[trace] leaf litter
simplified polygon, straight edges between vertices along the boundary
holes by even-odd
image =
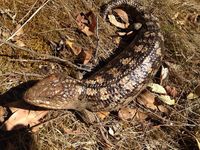
[[[163,113],[168,113],[171,106],[166,106],[172,104],[173,106],[180,107],[170,98],[172,97],[175,99],[184,98],[177,90],[173,84],[172,85],[168,83],[173,77],[170,77],[170,69],[166,68],[163,70],[169,70],[164,72],[161,78],[159,77],[160,83],[156,82],[155,83],[158,89],[150,92],[143,95],[141,99],[136,101],[140,104],[151,110],[165,112]],[[130,133],[135,131],[137,132],[141,130],[141,128],[136,128],[135,124],[139,124],[133,120],[136,118],[141,122],[145,121],[149,114],[143,113],[143,110],[139,110],[134,108],[123,108],[118,112],[120,117],[124,122],[118,121],[118,123],[122,123],[122,131],[121,135],[126,134],[125,139],[125,141],[129,140],[130,141],[136,141],[136,143],[143,143],[145,138],[146,141],[148,141],[148,139],[143,137],[135,139],[136,134],[130,136]],[[95,139],[99,136],[95,137],[98,131],[97,129],[96,131],[94,126],[90,126],[89,131],[83,124],[76,120],[76,118],[72,115],[66,118],[65,122],[67,122],[65,132],[70,134],[74,134],[75,138],[73,137],[67,139],[71,143],[76,143],[77,139],[81,141],[82,140],[87,142],[89,138],[87,138],[88,134],[91,139]],[[79,23],[80,25],[79,30],[89,37],[95,36],[96,28],[93,21],[96,20],[94,16],[91,22],[92,15],[88,17],[85,13],[80,18]],[[66,140],[66,136],[62,136],[62,130],[59,131],[58,138],[60,135],[60,141],[55,141],[56,137],[52,137],[48,132],[50,131],[42,129],[42,131],[38,130],[36,131],[42,136],[48,139],[52,144],[45,144],[40,142],[44,140],[40,139],[39,144],[44,144],[43,150],[46,146],[52,147],[52,145],[58,149],[61,148],[56,145],[56,143],[62,144],[62,140]],[[31,124],[31,117],[34,123],[38,123],[41,118],[37,118],[34,122],[34,117],[37,112],[30,113],[33,110],[29,110],[30,116],[30,119],[26,120],[22,120],[23,116],[26,118],[29,118],[28,111],[23,110],[19,109],[19,112],[15,111],[12,116],[8,120],[15,121],[15,117],[22,113],[22,118],[19,118],[19,124],[21,119],[23,125]],[[176,20],[180,19],[181,13],[174,18],[175,23],[183,28],[189,24],[193,24],[197,25],[199,15],[194,13],[189,14],[186,18],[186,24],[185,21],[182,23]],[[74,41],[69,41],[65,43],[72,51],[74,55],[78,55],[88,49],[78,44]],[[115,11],[120,19],[124,22],[122,23],[118,22],[116,18],[112,16],[115,20],[113,24],[113,19],[110,23],[116,26],[116,24],[124,27],[128,26],[126,22],[128,22],[126,16],[127,14],[123,12],[119,9],[120,10]],[[108,131],[110,135],[114,136],[116,131],[113,128],[114,126],[111,121],[106,118],[109,117],[107,113],[103,113],[101,117],[105,126],[109,126]],[[176,146],[179,141],[173,141],[171,137],[175,137],[171,134],[168,139],[163,141],[159,136],[160,142],[153,144],[158,146],[171,144],[170,146]],[[64,121],[63,118],[60,118],[61,121],[55,122],[54,124],[56,128],[52,127],[52,125],[47,125],[46,128],[50,127],[50,130],[53,130],[54,134],[59,130],[59,125]],[[166,104],[157,104],[156,105],[157,101],[156,97],[160,94],[162,96],[166,96],[170,99],[166,100],[166,99],[162,101]],[[119,148],[125,143],[120,137],[117,141],[110,140],[114,143],[116,143],[116,147]],[[82,136],[76,128],[85,131],[85,137],[77,137],[77,135]],[[78,145],[87,148],[91,146],[90,144],[80,144],[80,141]],[[187,92],[190,93],[190,92],[199,96],[192,88]],[[100,140],[99,142],[97,139],[97,142],[92,142],[93,147],[97,143],[104,143]],[[151,139],[153,142],[153,138],[150,136],[151,134],[146,133],[150,141]],[[25,44],[19,42],[19,46],[27,46],[28,42]],[[21,35],[19,35],[19,41],[21,40],[21,36],[23,36],[23,32],[28,32],[24,30]],[[137,145],[131,145],[125,145],[130,148]],[[146,127],[146,130],[153,132],[150,128]],[[9,33],[3,33],[4,36],[9,36]],[[79,148],[76,144],[72,144],[74,147]],[[83,57],[83,62],[89,58],[85,57],[85,60]],[[179,131],[180,131],[180,128],[173,127]],[[194,98],[191,98],[195,101],[198,97]],[[126,120],[130,121],[132,122],[127,123]],[[104,138],[108,138],[113,139],[108,136]],[[165,89],[166,93],[162,93]],[[11,125],[10,129],[11,128],[15,125]],[[161,135],[164,136],[168,137],[168,135]],[[150,144],[149,147],[154,147]],[[177,120],[181,115],[176,118]],[[123,34],[127,36],[127,33]],[[88,64],[87,60],[85,64]],[[199,142],[198,138],[196,141]],[[89,22],[89,17],[91,17]],[[73,47],[78,47],[77,49]],[[116,120],[113,118],[114,122]],[[146,124],[141,124],[144,126]],[[128,129],[130,131],[127,133]],[[174,142],[177,143],[173,145]],[[161,6],[165,7],[166,5]],[[79,12],[83,11],[84,9],[80,11]],[[179,56],[175,54],[177,57]],[[170,60],[173,58],[169,58]],[[147,144],[151,143],[152,142],[147,143]],[[181,114],[185,115],[184,113]],[[156,136],[153,137],[156,138]],[[181,146],[179,148],[183,145],[179,145]],[[161,2],[164,3],[166,2]],[[68,5],[71,6],[73,5]],[[164,10],[166,9],[161,9]],[[170,35],[165,35],[168,36]],[[178,64],[181,65],[183,64]],[[112,118],[112,113],[111,116]],[[135,126],[130,126],[133,125]]]

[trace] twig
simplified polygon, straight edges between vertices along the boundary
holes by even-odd
[[[43,60],[39,59],[8,59],[9,61],[14,62],[41,62]]]
[[[7,42],[13,38],[15,36],[16,36],[19,31],[21,31],[22,28],[36,15],[49,1],[50,1],[52,0],[48,0],[40,6],[30,17],[30,19],[29,17],[25,23],[21,25],[19,29],[16,30],[18,31],[15,31],[7,40],[6,38],[6,42]],[[4,42],[0,44],[1,47],[4,43],[5,44]]]
[[[73,67],[77,69],[86,71],[90,72],[91,70],[91,69],[80,67],[67,60],[54,56],[49,55],[45,54],[40,54],[33,50],[31,50],[27,48],[21,47],[17,45],[10,42],[8,42],[4,40],[0,39],[0,43],[1,42],[4,44],[6,44],[14,48],[20,49],[21,50],[32,54],[38,56],[43,57],[47,57],[45,58],[41,58],[41,60],[49,60],[47,59],[55,60],[61,62],[66,63],[68,66]]]
[[[96,64],[97,61],[97,59],[96,61],[99,49],[99,35],[98,31],[99,31],[98,27],[99,23],[98,21],[98,17],[97,15],[96,22],[97,22],[96,29],[97,42],[96,46],[95,57],[94,55],[95,59],[94,59]]]

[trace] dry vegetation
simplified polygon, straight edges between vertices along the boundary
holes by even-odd
[[[140,122],[135,120],[123,121],[118,118],[116,114],[112,114],[107,118],[101,122],[93,125],[86,125],[74,111],[52,111],[44,118],[45,122],[40,130],[32,134],[29,130],[23,130],[8,132],[1,131],[0,138],[0,146],[4,149],[31,149],[52,150],[61,149],[65,150],[70,149],[83,149],[87,150],[94,149],[160,149],[198,149],[198,141],[200,141],[200,98],[189,100],[186,98],[189,93],[194,91],[200,82],[200,0],[173,0],[157,1],[151,0],[149,1],[142,1],[152,13],[160,19],[161,28],[165,38],[165,55],[163,64],[169,68],[169,75],[168,79],[164,84],[175,88],[180,93],[176,98],[176,104],[173,106],[166,106],[170,111],[170,115],[164,118]],[[0,43],[0,92],[1,94],[20,84],[33,79],[40,79],[48,74],[55,72],[63,72],[67,75],[77,77],[78,67],[58,59],[56,52],[58,52],[50,47],[50,42],[58,43],[65,38],[69,38],[74,39],[75,43],[86,49],[95,49],[97,45],[97,39],[99,39],[98,47],[99,49],[98,58],[102,59],[106,58],[110,55],[112,48],[116,46],[111,37],[116,29],[103,21],[99,14],[100,6],[108,1],[95,0],[91,1],[85,0],[81,1],[69,0],[49,0],[47,4],[43,6],[44,0],[2,0],[0,3],[0,27],[1,39],[4,39],[4,43]],[[88,37],[77,31],[76,16],[81,12],[87,12],[92,10],[98,18],[98,25],[99,37]],[[78,58],[70,51],[66,49],[59,57],[71,62],[76,62]],[[23,33],[16,39],[5,42],[16,30],[18,24],[23,25]],[[9,99],[18,100],[22,97],[14,92],[9,94]],[[6,99],[1,98],[2,105],[6,105]],[[37,54],[32,52],[36,50]],[[23,91],[25,89],[18,89]],[[38,8],[41,8],[38,12]]]

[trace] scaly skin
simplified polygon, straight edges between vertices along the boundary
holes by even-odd
[[[129,46],[122,50],[120,54],[111,61],[103,68],[87,79],[79,80],[60,74],[53,74],[40,81],[26,92],[24,96],[25,101],[31,104],[42,107],[53,109],[70,109],[81,110],[88,109],[92,111],[109,111],[118,110],[122,106],[126,105],[133,100],[132,96],[137,96],[146,85],[156,72],[160,65],[162,59],[163,43],[163,39],[157,19],[150,14],[145,13],[141,5],[133,1],[120,0],[118,1],[114,1],[107,5],[103,17],[106,18],[108,12],[114,8],[121,6],[128,6],[138,11],[143,19],[142,23],[142,27],[137,35]]]

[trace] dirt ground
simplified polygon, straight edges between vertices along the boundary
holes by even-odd
[[[157,149],[193,149],[195,150],[200,148],[200,99],[197,92],[197,98],[191,99],[187,98],[188,94],[194,92],[200,83],[200,0],[164,0],[166,1],[143,0],[142,4],[160,20],[161,29],[165,39],[165,51],[163,65],[169,69],[169,74],[162,86],[167,86],[174,87],[178,93],[174,98],[177,102],[172,106],[164,106],[170,110],[170,114],[165,118],[156,118],[143,122],[133,120],[120,120],[116,114],[112,113],[105,119],[98,123],[91,125],[84,123],[76,112],[64,110],[50,111],[46,117],[42,119],[43,123],[41,128],[35,132],[25,129],[7,132],[2,130],[0,132],[0,143],[1,149],[11,150],[15,149],[24,150],[28,149],[55,150],[69,150],[82,149],[86,150],[107,149],[146,149],[150,150]],[[86,66],[80,65],[82,56],[77,56],[67,47],[61,49],[63,40],[70,39],[77,45],[85,50],[96,49],[98,43],[98,53],[97,57],[99,61],[103,61],[111,55],[112,51],[117,45],[113,40],[113,35],[115,35],[116,28],[109,23],[104,21],[100,15],[100,7],[109,1],[103,0],[84,0],[80,1],[70,0],[28,0],[0,0],[0,50],[0,102],[3,107],[15,100],[21,101],[22,95],[17,92],[24,91],[28,86],[14,90],[11,89],[28,81],[41,79],[46,76],[55,72],[59,72],[77,78],[86,73],[89,67],[92,68],[97,64],[90,61]],[[86,13],[90,11],[93,12],[97,18],[98,35],[91,36],[87,36],[79,31],[76,18],[81,12]],[[15,34],[17,28],[22,27],[23,32]],[[7,108],[8,113],[4,119],[8,119],[11,113],[8,106]]]

